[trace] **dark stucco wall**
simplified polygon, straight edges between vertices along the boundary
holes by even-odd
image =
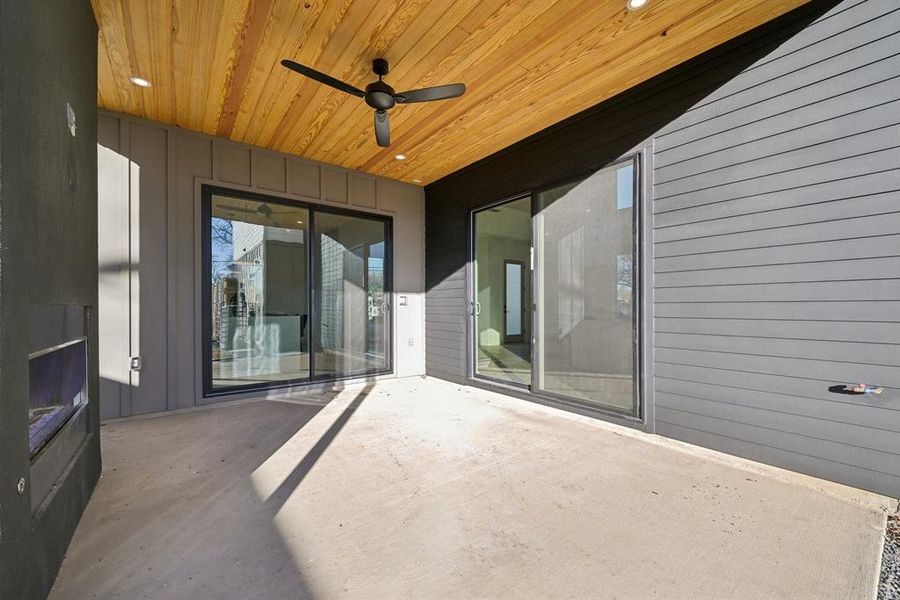
[[[92,402],[98,398],[98,372],[96,346],[97,301],[96,26],[89,0],[1,0],[0,5],[0,598],[41,598],[47,594],[70,539],[100,473],[100,459],[97,410],[90,410],[90,433],[45,501],[34,513],[31,508],[30,463],[27,435],[29,321],[38,306],[55,304],[87,307],[86,331],[91,345],[88,385]],[[70,135],[65,114],[67,102],[76,110],[77,136]],[[23,494],[18,494],[17,483],[22,476],[28,483]]]

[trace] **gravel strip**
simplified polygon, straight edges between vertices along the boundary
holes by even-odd
[[[900,600],[900,514],[895,514],[888,517],[885,538],[877,600]]]

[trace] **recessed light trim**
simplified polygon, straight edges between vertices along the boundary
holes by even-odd
[[[151,83],[147,80],[143,78],[137,76],[133,76],[128,79],[135,85],[141,87],[147,88],[151,87]]]
[[[407,158],[406,155],[401,154],[397,154],[396,156],[395,154],[395,159],[401,161],[406,159]]]
[[[626,7],[630,10],[638,10],[644,7],[648,4],[649,0],[626,0]]]

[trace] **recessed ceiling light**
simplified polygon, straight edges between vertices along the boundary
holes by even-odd
[[[629,10],[637,10],[643,7],[647,4],[649,0],[627,0],[626,5]]]
[[[413,179],[412,181],[415,183],[422,183],[422,180],[417,178]]]
[[[398,154],[394,156],[396,160],[404,160],[408,157],[402,154]]]
[[[298,219],[297,224],[303,224],[303,221],[301,220],[299,220]]]
[[[137,76],[130,77],[130,81],[135,85],[146,88],[151,86],[151,83],[147,80]]]

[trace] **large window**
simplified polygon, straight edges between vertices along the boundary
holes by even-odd
[[[272,198],[204,186],[205,254],[204,268],[209,278],[205,294],[205,392],[215,393],[382,372],[390,370],[390,221],[381,217],[314,207]]]

